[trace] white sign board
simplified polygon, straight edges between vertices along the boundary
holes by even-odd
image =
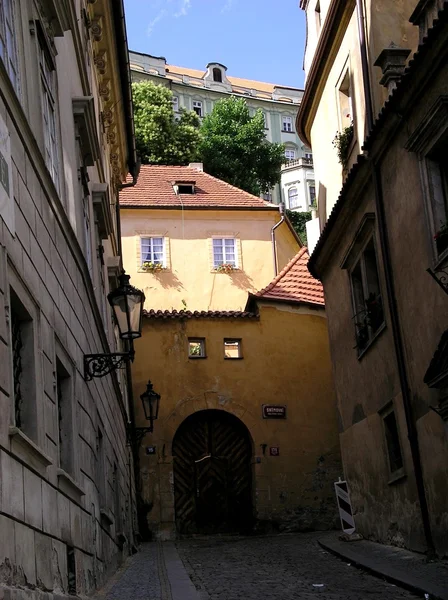
[[[0,114],[0,216],[4,221],[13,236],[15,232],[14,211],[14,200],[13,187],[12,168],[10,142],[10,134],[2,117]]]
[[[353,514],[347,483],[348,482],[340,480],[334,483],[337,500],[342,530],[349,535],[353,534],[356,529]]]

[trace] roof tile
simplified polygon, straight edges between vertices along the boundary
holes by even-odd
[[[307,264],[309,259],[309,255],[306,247],[303,247],[299,252],[284,268],[273,280],[268,286],[255,294],[254,298],[261,298],[269,300],[275,300],[295,302],[300,302],[324,306],[324,296],[322,284],[312,276],[308,269]]]
[[[170,208],[176,207],[191,208],[247,208],[265,210],[278,210],[278,207],[193,167],[185,166],[173,166],[143,165],[136,185],[122,190],[120,194],[120,206],[125,207],[133,207]],[[177,181],[187,181],[195,183],[195,194],[176,194],[172,185]]]

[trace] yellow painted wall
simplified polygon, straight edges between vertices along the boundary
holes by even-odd
[[[273,257],[271,239],[271,228],[280,218],[278,211],[237,211],[121,209],[121,222],[124,265],[134,285],[146,293],[146,309],[231,310],[243,310],[246,303],[248,291],[257,291],[268,285],[274,276]],[[230,274],[213,272],[211,239],[214,235],[236,237],[240,248],[240,269]],[[164,236],[167,250],[167,269],[159,273],[142,272],[140,265],[140,236]],[[287,225],[283,223],[276,231],[279,270],[299,251],[300,247]]]
[[[137,426],[147,425],[139,399],[149,377],[162,397],[159,417],[153,434],[145,436],[140,456],[144,503],[151,508],[147,517],[151,529],[157,537],[172,537],[175,532],[174,520],[173,469],[171,447],[175,432],[186,417],[200,410],[215,409],[227,411],[238,417],[247,426],[253,441],[254,502],[257,519],[275,524],[282,529],[328,528],[337,523],[337,512],[332,483],[341,474],[335,397],[333,389],[326,321],[323,310],[295,309],[286,305],[260,305],[260,320],[235,319],[145,320],[142,338],[136,341],[136,358],[132,368]],[[242,338],[243,360],[224,360],[223,339],[227,337]],[[207,359],[189,359],[187,353],[188,337],[206,337]],[[262,418],[263,403],[287,405],[287,420],[267,420]],[[280,457],[269,456],[269,446],[280,446]],[[146,456],[145,449],[149,444],[157,447],[157,455]],[[267,444],[266,456],[262,451],[261,444]]]
[[[311,128],[311,142],[313,153],[316,184],[321,220],[326,213],[327,218],[338,198],[343,181],[343,170],[338,161],[336,150],[332,143],[337,131],[343,130],[339,120],[338,90],[340,78],[348,65],[351,75],[355,130],[355,135],[347,167],[351,168],[360,152],[366,136],[367,128],[358,29],[357,12],[355,7],[347,29],[330,55],[325,57],[331,69],[325,81],[321,81],[322,91],[321,97],[316,97],[316,106]],[[382,76],[381,68],[373,66],[381,51],[392,42],[403,48],[408,48],[415,52],[418,41],[418,29],[409,23],[409,18],[416,5],[416,0],[364,0],[369,71],[372,92],[374,119],[378,115],[387,97],[387,91],[379,82]]]

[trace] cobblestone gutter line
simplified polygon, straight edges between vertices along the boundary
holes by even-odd
[[[157,554],[158,564],[158,572],[161,594],[161,600],[173,600],[171,592],[171,588],[168,576],[162,544],[161,542],[158,542]]]

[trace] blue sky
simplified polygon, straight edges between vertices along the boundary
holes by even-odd
[[[305,38],[305,15],[299,8],[299,0],[125,0],[126,18],[130,49],[158,56],[165,56],[169,63],[190,68],[205,69],[206,63],[214,61],[227,65],[229,75],[303,88],[303,72],[302,67]]]

